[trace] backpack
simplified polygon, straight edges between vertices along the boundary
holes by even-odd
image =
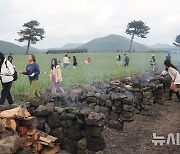
[[[18,74],[15,68],[13,67],[14,68],[13,81],[17,81],[18,79]],[[7,69],[9,69],[7,65],[7,61],[6,59],[5,64]]]

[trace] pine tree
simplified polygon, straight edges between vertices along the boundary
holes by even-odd
[[[180,35],[178,35],[175,39],[174,43],[173,43],[175,46],[180,47]]]
[[[38,28],[40,24],[38,21],[34,20],[31,21],[26,23],[25,22],[23,26],[24,28],[22,31],[21,29],[19,33],[18,31],[18,36],[19,34],[20,38],[15,40],[21,43],[22,42],[23,42],[27,41],[28,43],[26,53],[27,54],[29,53],[29,49],[31,44],[35,44],[39,41],[43,40],[44,38],[44,36],[45,32],[43,28]]]
[[[133,41],[135,36],[137,36],[141,38],[147,38],[146,36],[149,32],[150,28],[142,21],[141,20],[137,21],[133,20],[135,21],[133,21],[129,23],[128,24],[126,31],[126,33],[132,36],[131,38],[130,47],[130,52],[132,52],[132,47]]]

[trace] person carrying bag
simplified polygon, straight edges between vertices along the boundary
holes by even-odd
[[[169,74],[170,75],[172,79],[169,93],[169,97],[168,100],[172,100],[172,96],[173,92],[177,94],[176,95],[178,99],[179,103],[180,101],[180,96],[178,86],[179,88],[180,82],[180,75],[177,68],[168,60],[166,60],[165,59],[164,64],[166,67],[165,71],[162,72],[162,76],[163,75]]]
[[[5,104],[6,98],[9,104],[13,104],[14,102],[10,91],[14,80],[14,76],[15,72],[18,73],[15,70],[14,66],[7,60],[1,52],[0,53],[0,76],[2,87],[0,102],[1,105]]]

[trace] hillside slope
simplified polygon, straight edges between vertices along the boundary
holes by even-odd
[[[160,49],[165,48],[163,49],[168,48],[175,48],[175,46],[167,44],[164,44],[159,43],[152,45],[151,48],[162,48]]]
[[[46,53],[48,49],[39,49],[31,46],[29,50],[31,54],[32,53]],[[26,46],[22,46],[25,50],[25,52],[27,48],[27,44]]]
[[[65,45],[60,48],[62,49],[73,49],[83,45],[83,43],[67,43],[69,44],[65,44]]]
[[[125,51],[129,49],[130,41],[131,40],[127,38],[119,35],[111,35],[104,37],[95,39],[77,48],[85,48],[89,50],[87,51],[100,52],[117,51],[119,50],[121,51]],[[136,51],[147,51],[151,49],[149,47],[136,42],[133,42],[133,49]]]
[[[1,52],[7,55],[8,54],[12,53],[13,54],[25,54],[26,52],[26,50],[27,46],[20,46],[13,43],[0,40],[0,52]],[[32,47],[30,47],[29,53],[37,54],[42,53],[44,53],[48,50],[44,49],[39,49]]]
[[[0,41],[0,52],[4,53],[5,54],[13,53],[14,54],[24,54],[25,53],[25,49],[18,45],[8,42],[4,41]]]

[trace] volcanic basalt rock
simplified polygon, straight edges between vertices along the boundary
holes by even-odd
[[[105,143],[102,134],[103,129],[105,125],[111,128],[119,131],[123,129],[124,122],[130,122],[134,120],[134,114],[151,115],[154,103],[163,104],[164,91],[164,87],[163,82],[165,85],[164,79],[167,80],[166,78],[154,78],[155,75],[152,73],[145,73],[145,74],[132,77],[125,77],[127,78],[113,80],[101,82],[94,82],[90,85],[77,86],[70,89],[64,94],[59,94],[53,95],[48,98],[47,97],[49,93],[47,93],[46,97],[46,101],[42,100],[43,103],[39,105],[40,106],[31,104],[28,109],[32,114],[36,116],[39,122],[37,128],[53,136],[57,137],[57,142],[60,143],[61,147],[69,152],[73,154],[80,153],[85,153],[89,152],[93,153],[105,149]]]
[[[139,113],[143,115],[152,115],[153,103],[163,104],[164,86],[163,87],[164,78],[154,78],[155,74],[146,72],[148,73],[143,74],[133,77],[127,77],[122,79],[118,79],[109,81],[99,82],[94,82],[90,85],[84,86],[77,86],[72,88],[64,94],[54,95],[51,97],[53,101],[37,108],[34,112],[39,119],[40,123],[38,127],[44,130],[44,123],[48,124],[51,130],[49,133],[57,137],[63,148],[67,150],[71,153],[87,153],[87,151],[97,151],[102,150],[105,146],[104,140],[101,134],[103,130],[104,125],[117,130],[122,130],[125,122],[130,122],[134,120],[134,115]],[[46,120],[40,118],[43,114]]]

